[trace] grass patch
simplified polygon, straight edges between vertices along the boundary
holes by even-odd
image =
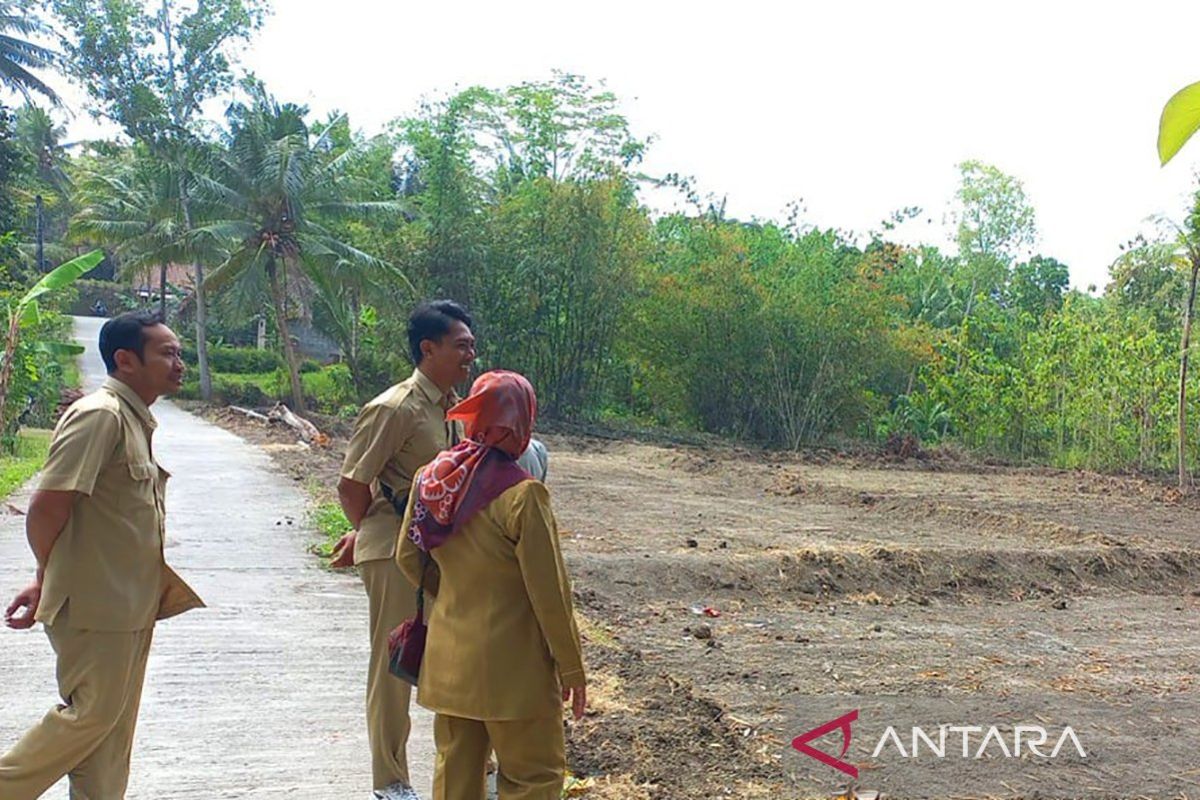
[[[64,365],[64,385],[69,388],[82,389],[82,377],[78,363],[78,359],[70,358]]]
[[[612,632],[602,625],[592,620],[587,616],[576,611],[576,619],[581,638],[586,642],[608,650],[619,650],[620,646]]]
[[[321,540],[311,549],[315,554],[323,558],[331,557],[333,547],[344,534],[351,530],[351,526],[338,502],[328,502],[315,505],[310,513],[312,522],[321,535]]]
[[[5,499],[13,492],[29,480],[44,464],[48,454],[51,431],[27,429],[19,431],[14,454],[0,454],[0,500]]]

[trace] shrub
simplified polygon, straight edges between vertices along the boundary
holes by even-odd
[[[210,369],[215,373],[238,374],[252,374],[272,372],[282,367],[283,362],[279,355],[272,351],[216,345],[210,345],[208,352]],[[195,347],[189,343],[184,346],[184,361],[194,368],[198,363]]]
[[[356,403],[357,395],[349,368],[343,364],[334,364],[314,373],[308,373],[301,376],[302,387],[306,402],[313,410],[328,414],[336,414],[340,408]]]
[[[213,374],[213,400],[220,403],[252,407],[258,407],[270,404],[273,400],[273,394],[265,390],[259,376],[252,377],[222,374]],[[192,378],[185,382],[178,396],[184,399],[200,399],[198,378]]]

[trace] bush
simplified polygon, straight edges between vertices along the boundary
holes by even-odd
[[[50,344],[70,342],[72,326],[69,318],[43,308],[40,320],[35,325],[22,329],[19,343],[14,354],[4,418],[0,422],[0,447],[10,452],[15,445],[17,428],[21,426],[44,428],[53,427],[62,391],[77,373],[73,357],[56,355],[46,347]],[[11,296],[0,292],[0,308]]]
[[[336,414],[342,407],[357,403],[357,395],[349,368],[343,364],[333,364],[315,373],[308,373],[301,376],[301,381],[306,403],[311,409],[327,414]],[[283,384],[286,388],[286,374]]]
[[[213,400],[220,403],[252,407],[258,407],[271,404],[274,400],[273,393],[264,389],[261,376],[246,376],[222,374],[213,374]],[[185,382],[178,396],[184,399],[200,399],[199,382],[197,377]]]
[[[213,373],[238,374],[255,374],[272,372],[283,367],[283,362],[279,355],[272,351],[216,345],[210,345],[208,352],[209,366]],[[184,360],[189,366],[196,367],[198,363],[195,347],[189,343],[184,346]]]
[[[358,399],[364,401],[378,394],[397,382],[407,377],[414,368],[408,358],[393,352],[381,352],[365,350],[358,355],[358,360],[354,367],[360,396]]]

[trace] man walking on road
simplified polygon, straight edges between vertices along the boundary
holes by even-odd
[[[333,567],[357,565],[369,599],[371,649],[366,704],[375,798],[386,800],[418,800],[410,781],[406,750],[411,725],[409,713],[410,685],[389,674],[387,634],[415,613],[415,593],[394,561],[398,533],[415,472],[458,441],[457,424],[445,421],[445,411],[457,401],[452,387],[466,380],[476,355],[471,316],[456,303],[444,300],[420,305],[409,318],[408,333],[410,353],[416,368],[410,377],[383,392],[363,407],[346,453],[338,487],[340,503],[355,532],[345,535],[334,550]]]
[[[57,679],[63,703],[46,714],[0,761],[0,799],[34,800],[67,774],[72,800],[121,800],[128,784],[131,750],[154,623],[204,604],[164,562],[166,472],[154,460],[151,439],[157,423],[148,406],[180,388],[184,371],[179,340],[157,315],[141,311],[120,315],[103,325],[98,345],[109,376],[102,387],[69,407],[53,432],[48,459],[26,517],[26,532],[38,566],[34,583],[19,593],[4,615],[9,628],[24,629],[42,621],[57,657]]]

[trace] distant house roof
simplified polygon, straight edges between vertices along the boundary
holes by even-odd
[[[168,287],[173,287],[185,294],[191,293],[195,286],[193,269],[190,265],[180,264],[167,264],[167,278]],[[160,279],[160,267],[150,267],[135,273],[131,279],[131,285],[136,292],[157,292]]]

